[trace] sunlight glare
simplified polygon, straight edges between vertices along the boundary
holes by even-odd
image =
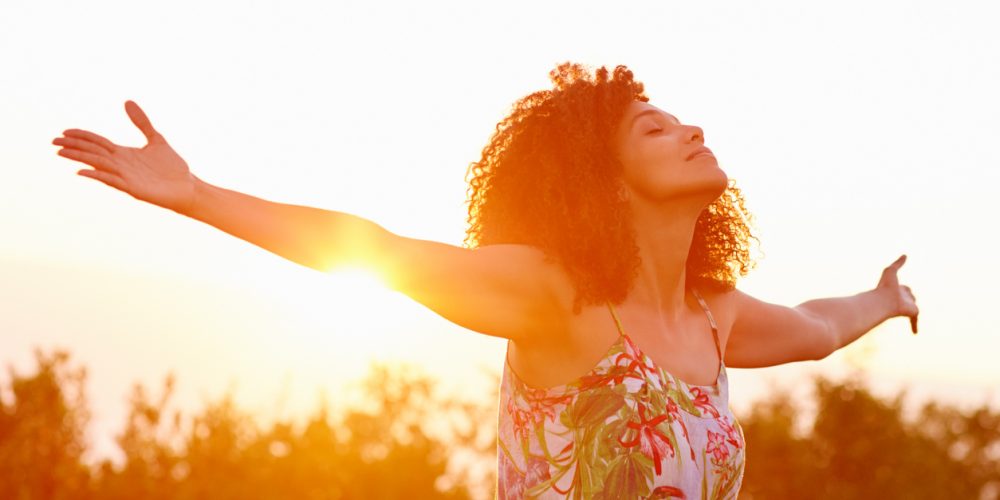
[[[328,275],[337,286],[339,288],[349,293],[367,297],[383,294],[390,290],[382,278],[376,273],[367,268],[355,266],[347,266],[329,272]]]
[[[318,354],[329,349],[336,351],[346,348],[345,341],[360,354],[380,351],[386,339],[384,334],[387,324],[399,316],[395,303],[400,299],[393,300],[396,295],[376,272],[360,266],[345,266],[326,273],[305,273],[299,277],[298,289],[291,302],[296,320],[303,324],[297,335],[304,335],[300,340],[308,345],[307,351]]]

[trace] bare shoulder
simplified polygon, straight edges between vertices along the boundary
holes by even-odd
[[[725,314],[735,319],[742,313],[753,307],[761,301],[755,297],[735,287],[728,290],[706,292],[704,295],[707,301],[711,300],[715,302],[720,310],[720,314]],[[711,294],[711,299],[708,298]]]
[[[540,302],[539,314],[536,318],[537,332],[521,341],[536,340],[540,343],[548,343],[554,340],[559,341],[569,333],[570,326],[574,318],[572,310],[576,292],[575,286],[567,270],[557,259],[538,248],[530,245],[509,245],[517,248],[512,251],[522,254],[524,261],[531,266],[531,270],[539,279],[547,293],[547,299]]]
[[[478,251],[497,253],[498,260],[508,263],[512,275],[522,276],[521,282],[536,291],[521,290],[532,302],[528,321],[523,334],[516,338],[510,338],[523,349],[546,351],[554,347],[563,348],[581,318],[573,314],[573,304],[577,290],[568,271],[557,258],[535,246],[526,244],[495,244],[482,247]]]
[[[372,258],[389,287],[406,295],[453,323],[478,333],[531,343],[550,332],[559,332],[565,321],[567,287],[572,288],[560,265],[539,248],[523,244],[492,244],[470,249],[435,241],[406,237],[385,231]]]
[[[494,254],[498,257],[497,261],[504,261],[523,270],[534,274],[543,280],[543,284],[547,286],[553,294],[554,298],[562,303],[568,301],[571,305],[574,292],[573,284],[567,272],[557,259],[536,246],[525,244],[495,244],[478,247],[475,252]]]
[[[741,299],[742,292],[735,288],[729,290],[703,289],[698,288],[698,292],[710,307],[714,315],[726,314],[731,313]]]
[[[734,287],[728,290],[698,289],[699,293],[705,301],[717,325],[720,336],[720,343],[725,345],[739,310],[741,304],[744,300],[745,294]]]

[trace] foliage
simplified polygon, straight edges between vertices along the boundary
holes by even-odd
[[[400,498],[456,499],[493,497],[496,403],[472,402],[437,395],[432,378],[377,364],[361,383],[367,399],[332,416],[325,403],[300,426],[283,420],[262,427],[227,396],[189,418],[168,409],[175,381],[168,375],[159,398],[153,398],[137,384],[130,397],[130,413],[117,442],[125,459],[118,466],[107,461],[87,466],[85,432],[89,417],[84,389],[86,370],[69,366],[69,355],[62,351],[47,355],[36,350],[37,372],[27,376],[10,371],[10,381],[0,388],[0,499],[84,499],[301,498],[305,499]],[[1000,414],[984,406],[967,411],[933,402],[925,403],[911,420],[903,417],[903,393],[886,402],[868,391],[861,375],[836,383],[819,377],[814,380],[816,416],[807,432],[798,432],[804,412],[786,391],[756,403],[748,415],[738,416],[746,437],[747,463],[740,499],[907,498],[1000,499]],[[487,466],[491,473],[478,477],[457,458]]]
[[[38,498],[53,499],[77,498],[77,493],[86,489],[89,475],[81,460],[85,451],[84,432],[90,416],[86,407],[84,388],[86,373],[83,369],[72,371],[66,369],[68,355],[60,351],[48,357],[36,349],[37,373],[29,377],[20,376],[10,368],[10,385],[0,390],[0,394],[9,393],[14,396],[11,404],[0,399],[0,499]]]
[[[808,433],[801,437],[795,432],[800,410],[788,393],[782,392],[756,404],[749,415],[740,418],[746,437],[747,463],[741,499],[785,499],[800,498],[823,499],[899,498],[912,499],[1000,499],[1000,414],[984,406],[965,412],[933,402],[926,402],[912,421],[903,416],[904,391],[890,401],[879,400],[865,387],[864,376],[859,372],[839,384],[820,377],[814,379],[816,416]]]
[[[491,453],[495,438],[479,423],[496,416],[483,414],[488,405],[445,399],[434,395],[434,382],[426,376],[376,365],[362,383],[367,397],[363,404],[346,409],[338,419],[332,419],[325,404],[301,426],[279,421],[264,429],[234,404],[230,395],[212,404],[188,420],[179,413],[167,411],[175,380],[168,375],[160,398],[151,398],[142,386],[136,385],[130,398],[130,412],[124,429],[116,440],[125,458],[119,467],[107,459],[91,468],[83,464],[86,405],[82,393],[85,372],[69,370],[67,353],[59,352],[49,358],[37,353],[39,371],[29,378],[12,373],[13,403],[0,405],[0,499],[113,499],[290,498],[315,499],[388,498],[469,499],[476,490],[491,493],[492,476],[475,483],[473,478],[450,459],[463,451],[476,457]],[[428,421],[447,422],[445,436],[434,436],[424,426]]]

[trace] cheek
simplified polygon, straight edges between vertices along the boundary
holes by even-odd
[[[674,159],[667,159],[658,154],[634,155],[628,164],[624,164],[624,174],[627,182],[633,190],[647,197],[654,198],[672,197],[686,193],[698,192],[713,193],[715,198],[727,188],[728,177],[718,166],[710,165],[705,162],[690,162]]]
[[[632,163],[625,166],[625,180],[633,190],[647,197],[658,198],[662,196],[676,193],[678,189],[683,190],[683,185],[688,181],[673,165],[651,159],[644,161],[638,158]]]
[[[665,136],[645,141],[641,143],[635,150],[636,156],[638,161],[652,168],[675,168],[682,162],[683,158],[681,152],[677,143],[670,137]]]
[[[624,174],[628,182],[633,185],[644,186],[661,182],[667,172],[659,166],[657,162],[647,157],[640,155],[634,155],[629,162],[624,165]]]
[[[667,147],[648,147],[639,152],[635,160],[635,165],[638,171],[641,171],[643,176],[652,179],[665,179],[678,178],[687,175],[686,168],[686,163],[678,158],[676,152]]]

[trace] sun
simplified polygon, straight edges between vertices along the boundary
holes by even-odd
[[[361,296],[370,297],[374,295],[383,295],[390,290],[382,278],[376,273],[367,268],[355,266],[345,266],[328,272],[327,274],[332,283],[332,285],[344,292],[344,295],[353,294],[355,293]]]
[[[388,287],[376,271],[357,266],[342,266],[324,273],[305,273],[297,274],[292,290],[284,295],[294,337],[307,343],[308,348],[299,354],[306,357],[347,349],[357,350],[359,356],[365,357],[382,349],[381,345],[387,341],[385,331],[392,331],[390,325],[400,317],[401,302],[405,299]]]

